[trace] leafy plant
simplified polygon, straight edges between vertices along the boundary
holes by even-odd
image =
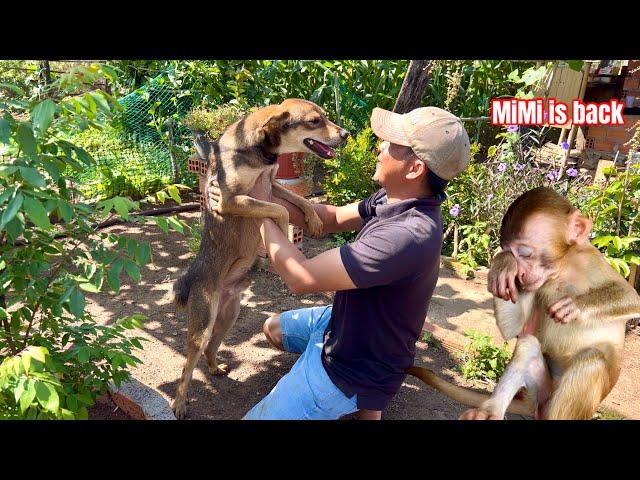
[[[375,151],[377,140],[370,128],[366,128],[354,137],[349,137],[345,146],[338,150],[335,158],[325,160],[325,166],[327,170],[327,176],[323,186],[330,204],[340,206],[365,199],[372,194],[379,188],[372,178],[375,172],[377,155]]]
[[[422,335],[421,340],[427,344],[427,345],[432,346],[435,348],[441,348],[442,346],[442,342],[430,332],[429,332],[424,331]]]
[[[118,320],[113,325],[98,325],[86,308],[86,293],[98,293],[109,289],[119,294],[123,270],[135,283],[141,280],[140,268],[151,259],[150,244],[125,237],[98,231],[99,221],[116,216],[130,221],[145,222],[144,218],[129,213],[140,206],[136,201],[118,196],[93,204],[83,201],[82,192],[75,188],[69,174],[95,165],[95,161],[85,149],[68,141],[69,135],[82,128],[100,128],[99,108],[107,119],[114,100],[103,92],[88,92],[78,96],[65,97],[60,100],[29,101],[19,97],[0,102],[0,144],[2,159],[0,166],[0,358],[0,418],[44,418],[87,419],[87,409],[112,381],[118,385],[129,376],[128,368],[141,362],[132,352],[142,347],[141,338],[127,335],[125,331],[141,327],[144,315],[134,315]],[[154,222],[164,229],[182,229],[183,223],[173,217],[156,217]],[[62,76],[52,88],[69,92],[74,79]]]
[[[475,379],[495,381],[501,377],[507,364],[511,358],[512,354],[508,347],[508,343],[504,342],[502,346],[495,346],[491,336],[475,331],[470,330],[465,332],[465,336],[471,338],[471,342],[466,346],[463,353],[459,354],[460,362],[457,368],[466,379]]]

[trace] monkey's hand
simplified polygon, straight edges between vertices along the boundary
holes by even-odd
[[[488,291],[493,295],[507,301],[511,300],[515,304],[518,298],[518,291],[516,286],[517,264],[514,255],[509,251],[502,251],[496,255],[492,261],[490,270],[488,276]]]
[[[555,322],[564,324],[574,320],[578,319],[581,312],[577,305],[571,297],[565,297],[548,307],[548,314],[552,317]]]

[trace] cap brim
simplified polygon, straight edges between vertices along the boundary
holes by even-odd
[[[373,110],[371,118],[371,127],[376,136],[386,141],[403,146],[411,146],[411,145],[404,132],[402,125],[404,120],[403,115],[376,107]]]

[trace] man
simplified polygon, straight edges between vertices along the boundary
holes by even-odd
[[[371,120],[372,130],[382,141],[373,179],[383,187],[366,200],[346,206],[314,205],[324,224],[324,233],[360,230],[355,242],[325,252],[307,260],[270,219],[263,220],[261,234],[273,266],[293,293],[336,291],[333,306],[307,308],[283,313],[267,319],[263,328],[266,338],[278,349],[301,354],[291,371],[283,377],[268,395],[246,414],[245,419],[336,419],[355,411],[360,419],[380,419],[382,411],[398,391],[415,356],[415,344],[420,334],[438,277],[443,234],[440,209],[446,182],[464,170],[469,163],[469,138],[460,119],[436,107],[424,107],[402,115],[375,107]],[[272,201],[260,179],[252,193],[256,198]],[[291,222],[305,224],[300,213],[290,206]]]

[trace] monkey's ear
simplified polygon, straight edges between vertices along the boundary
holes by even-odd
[[[569,217],[567,239],[570,244],[576,244],[581,245],[588,241],[590,233],[591,233],[593,224],[591,220],[583,215],[577,210],[573,211]]]

